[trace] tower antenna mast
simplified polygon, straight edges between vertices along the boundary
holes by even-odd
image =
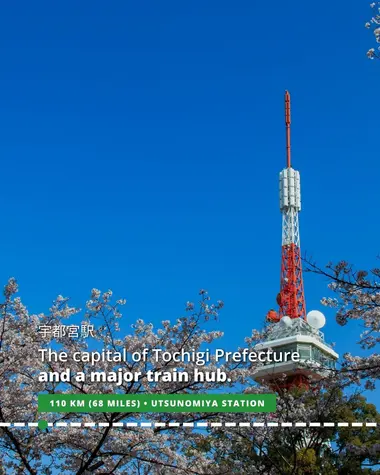
[[[287,164],[287,168],[291,168],[291,151],[290,132],[291,118],[290,99],[290,95],[288,91],[286,91],[285,94],[285,113],[286,135],[286,146]]]

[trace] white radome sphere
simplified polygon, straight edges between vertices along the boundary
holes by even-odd
[[[307,321],[309,325],[316,329],[320,329],[321,328],[325,325],[326,321],[326,319],[322,312],[315,310],[311,310],[307,315]]]
[[[280,321],[283,326],[288,327],[292,326],[292,320],[289,316],[286,316],[282,317]]]

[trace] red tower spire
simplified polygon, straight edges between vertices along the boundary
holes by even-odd
[[[291,122],[290,107],[290,95],[288,91],[286,91],[285,94],[285,114],[286,136],[286,146],[287,164],[287,168],[291,168],[291,155],[290,134],[290,126]]]
[[[287,166],[280,174],[280,207],[282,215],[282,249],[281,268],[280,291],[277,297],[277,302],[279,305],[279,315],[272,310],[268,313],[267,318],[272,321],[278,321],[284,316],[288,316],[293,319],[298,318],[306,319],[306,311],[303,285],[302,266],[300,248],[300,239],[298,215],[301,208],[300,183],[300,177],[299,172],[293,169],[291,165],[290,124],[291,124],[290,113],[290,94],[286,90],[285,97],[286,152],[286,162]]]

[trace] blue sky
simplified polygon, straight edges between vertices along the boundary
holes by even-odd
[[[2,222],[0,257],[0,276],[4,284],[11,275],[18,279],[22,298],[33,312],[46,311],[57,293],[72,297],[74,305],[82,305],[93,286],[128,299],[122,326],[126,332],[137,317],[155,323],[180,316],[186,300],[196,300],[198,288],[207,288],[212,298],[226,302],[218,326],[227,333],[222,343],[229,349],[242,344],[253,328],[260,327],[267,310],[274,306],[279,284],[281,241],[281,219],[278,201],[278,174],[285,165],[283,90],[291,90],[293,166],[301,172],[303,208],[300,218],[302,251],[312,255],[320,265],[342,258],[363,267],[374,267],[379,253],[379,161],[377,155],[379,65],[364,56],[375,41],[364,25],[372,13],[367,2],[330,3],[231,1],[218,0],[182,2],[165,0],[160,2],[90,1],[55,3],[45,1],[4,3],[0,20],[1,78],[0,143]],[[338,328],[330,310],[325,331],[327,340],[336,341],[338,353],[359,351],[355,345],[360,331],[356,325]],[[305,275],[307,309],[320,309],[319,299],[327,293],[324,279]]]

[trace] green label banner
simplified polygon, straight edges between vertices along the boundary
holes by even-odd
[[[186,394],[166,395],[146,394],[142,395],[96,394],[57,394],[53,395],[41,393],[38,397],[38,410],[43,413],[56,412],[79,412],[83,413],[96,412],[154,412],[158,413],[181,412],[249,412],[253,413],[264,412],[276,412],[276,394],[270,394],[206,394],[190,395]]]

